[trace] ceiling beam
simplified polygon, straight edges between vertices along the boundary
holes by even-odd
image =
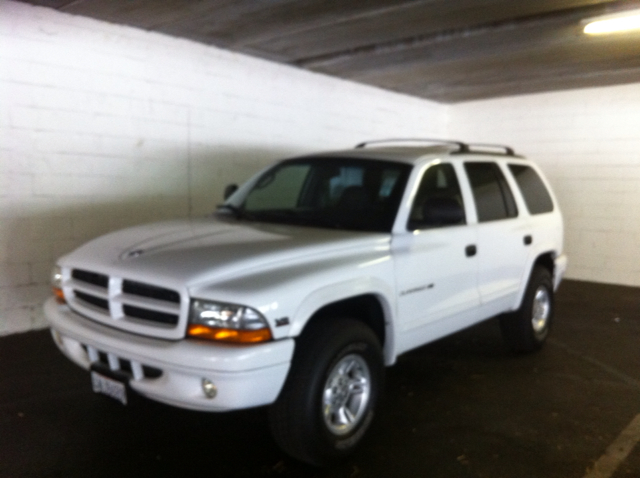
[[[634,0],[623,0],[571,8],[563,10],[541,13],[528,16],[480,24],[408,37],[395,40],[364,45],[340,51],[336,51],[320,55],[296,59],[292,63],[301,67],[313,69],[326,70],[341,64],[349,64],[353,69],[355,61],[365,58],[370,61],[376,58],[401,54],[413,50],[432,50],[446,44],[462,40],[466,44],[472,43],[476,38],[492,36],[506,32],[510,34],[523,29],[555,29],[570,25],[579,25],[582,20],[594,16],[611,13],[640,6],[640,1]],[[461,54],[466,55],[469,50],[465,49]]]

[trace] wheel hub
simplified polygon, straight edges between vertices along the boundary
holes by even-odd
[[[343,435],[348,433],[358,425],[364,416],[368,406],[371,391],[370,370],[365,360],[359,355],[352,354],[344,357],[334,366],[329,375],[324,388],[323,397],[323,416],[325,424],[332,433],[338,435]]]
[[[533,302],[532,313],[532,325],[533,329],[536,333],[540,333],[547,327],[551,312],[551,297],[546,287],[540,286],[536,291]]]

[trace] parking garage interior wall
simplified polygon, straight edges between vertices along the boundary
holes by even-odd
[[[41,304],[49,294],[49,272],[56,258],[97,235],[132,224],[207,214],[219,202],[224,185],[243,180],[275,158],[318,150],[349,147],[363,139],[398,136],[439,136],[474,141],[506,143],[541,164],[554,187],[565,216],[567,250],[570,257],[569,278],[640,286],[640,138],[636,132],[640,119],[640,84],[588,89],[443,105],[280,65],[187,41],[5,0],[0,0],[0,335],[44,327]]]
[[[541,165],[553,186],[565,218],[565,246],[569,256],[568,278],[634,286],[640,286],[640,174],[640,83],[627,85],[576,90],[470,102],[452,106],[448,113],[448,131],[451,136],[473,141],[508,143]]]
[[[49,294],[49,273],[56,258],[92,238],[112,230],[140,223],[208,214],[220,202],[224,184],[242,181],[275,158],[312,151],[351,147],[362,140],[391,136],[442,136],[446,111],[442,105],[284,66],[187,41],[14,2],[0,0],[0,335],[44,327],[42,304]]]

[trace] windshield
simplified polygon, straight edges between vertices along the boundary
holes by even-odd
[[[408,164],[363,159],[305,158],[282,162],[262,174],[248,191],[244,188],[234,195],[221,207],[220,211],[234,214],[240,219],[328,228],[380,232],[390,232],[394,221],[410,169]]]

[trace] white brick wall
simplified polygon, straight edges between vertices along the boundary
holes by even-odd
[[[566,228],[565,243],[570,262],[568,277],[592,281],[640,286],[640,84],[540,94],[472,102],[456,105],[449,109],[448,130],[451,136],[473,141],[506,143],[540,164],[553,185],[564,214]]]
[[[317,150],[348,147],[362,140],[390,136],[443,136],[446,108],[438,104],[318,75],[182,40],[9,1],[0,1],[0,335],[43,327],[41,304],[49,294],[49,272],[55,259],[89,239],[110,230],[137,223],[207,213],[219,202],[224,184],[241,181],[275,157]]]
[[[219,201],[224,184],[241,181],[273,158],[317,150],[348,147],[364,139],[400,136],[452,137],[472,141],[508,143],[541,164],[553,184],[564,212],[567,227],[566,247],[570,257],[569,277],[640,286],[640,134],[640,84],[525,96],[445,106],[275,64],[178,39],[8,1],[0,0],[0,335],[42,327],[41,304],[49,294],[48,275],[54,259],[96,235],[131,224],[207,213]]]

